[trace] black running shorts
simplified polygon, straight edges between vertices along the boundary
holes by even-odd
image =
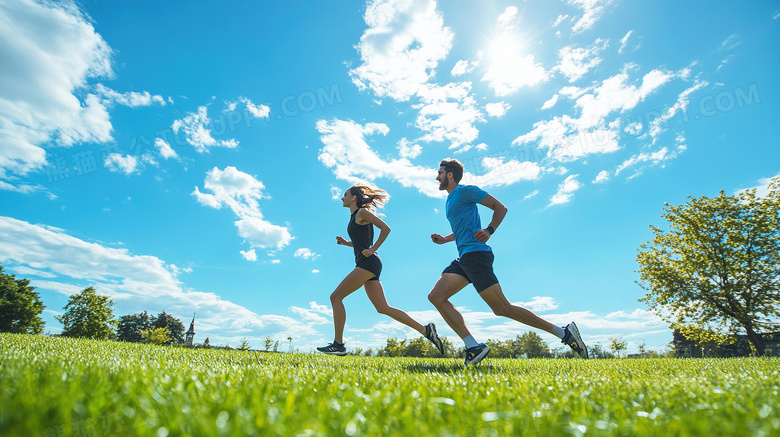
[[[361,255],[359,260],[357,261],[356,266],[357,267],[367,270],[375,275],[368,281],[377,280],[378,282],[382,269],[382,263],[380,258],[375,254],[367,258]]]
[[[493,271],[493,266],[494,256],[492,251],[476,251],[466,253],[460,258],[453,261],[442,273],[454,273],[464,277],[473,284],[477,291],[481,292],[493,285],[499,282]]]

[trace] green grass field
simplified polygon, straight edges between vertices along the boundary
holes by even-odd
[[[727,436],[780,435],[780,358],[609,360],[486,359],[475,369],[464,369],[460,360],[403,358],[341,357],[194,349],[26,335],[0,334],[0,363],[2,390],[0,409],[0,436],[35,436],[182,435],[205,436],[234,435],[400,435],[409,436],[448,435],[522,435]]]

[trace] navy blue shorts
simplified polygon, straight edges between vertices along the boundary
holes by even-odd
[[[493,266],[494,256],[492,251],[476,251],[466,253],[460,258],[453,261],[442,273],[454,273],[464,277],[473,284],[477,291],[481,292],[493,285],[499,282],[493,271]]]
[[[367,258],[361,255],[359,260],[357,261],[356,266],[357,267],[367,270],[375,275],[368,281],[378,280],[382,270],[382,263],[380,258],[375,254]]]

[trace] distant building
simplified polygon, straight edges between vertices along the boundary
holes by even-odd
[[[679,330],[675,329],[673,333],[673,346],[678,357],[732,357],[751,356],[752,354],[750,341],[746,335],[737,335],[737,339],[734,343],[724,344],[719,344],[715,342],[709,342],[704,344],[700,344],[684,336]],[[780,356],[780,332],[769,333],[761,334],[765,342],[765,350],[760,353],[761,355],[772,356]]]
[[[192,347],[193,345],[193,341],[195,333],[194,326],[194,315],[190,326],[188,330],[185,334],[185,340],[184,345],[188,347]]]

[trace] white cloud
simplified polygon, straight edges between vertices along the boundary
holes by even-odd
[[[402,138],[398,143],[398,147],[399,155],[404,158],[408,158],[412,159],[418,157],[422,152],[422,147],[417,144],[411,144],[406,138]]]
[[[294,256],[298,258],[302,258],[306,260],[315,260],[320,257],[320,255],[313,252],[310,249],[306,248],[300,248],[295,251]]]
[[[608,42],[604,40],[598,39],[590,48],[577,48],[570,46],[564,47],[558,51],[560,60],[558,65],[553,68],[553,70],[559,71],[569,79],[569,82],[574,82],[578,80],[590,70],[600,64],[602,59],[597,56],[602,51],[608,46]]]
[[[197,312],[196,322],[202,330],[213,332],[212,343],[219,343],[218,339],[233,334],[264,331],[281,335],[295,333],[296,337],[320,335],[307,322],[280,315],[260,315],[246,308],[225,300],[216,294],[189,290],[178,279],[175,267],[154,256],[146,255],[135,255],[126,249],[111,248],[78,239],[57,228],[32,224],[9,217],[0,217],[0,264],[14,268],[46,269],[62,279],[58,281],[33,281],[39,292],[48,290],[69,295],[89,286],[95,287],[98,293],[108,295],[116,304],[115,311],[119,314],[128,314],[147,310],[154,313],[163,310],[181,318]]]
[[[268,118],[270,113],[270,107],[265,105],[256,105],[251,102],[248,98],[242,97],[239,100],[246,105],[247,110],[256,118]]]
[[[554,23],[553,22],[553,27],[557,27],[558,25],[569,17],[568,15],[559,15]]]
[[[148,91],[138,92],[132,92],[120,93],[101,84],[98,84],[96,88],[97,93],[104,99],[104,104],[109,105],[114,103],[130,107],[138,107],[149,106],[153,104],[158,104],[162,106],[166,106],[166,101],[161,95],[151,95]]]
[[[671,151],[666,147],[650,153],[642,153],[634,155],[630,158],[619,165],[615,171],[615,177],[624,170],[631,167],[642,164],[649,164],[650,166],[661,165],[665,162],[674,159],[686,150],[685,139],[681,134],[678,134],[675,140],[676,146],[675,150]],[[635,171],[634,176],[636,176],[640,173],[641,169]]]
[[[451,75],[455,77],[470,73],[481,63],[481,54],[480,52],[474,60],[459,60],[451,70]]]
[[[575,107],[580,113],[580,118],[574,118],[567,115],[557,116],[550,120],[535,123],[532,131],[516,138],[512,143],[517,145],[536,142],[543,148],[549,149],[552,159],[564,162],[575,160],[596,153],[610,153],[621,149],[618,140],[620,136],[620,119],[607,123],[607,117],[614,113],[621,113],[634,108],[660,87],[675,76],[671,73],[659,70],[653,70],[643,76],[640,85],[628,84],[628,73],[624,72],[604,80],[601,84],[590,90],[584,90],[574,87],[567,87],[558,92],[562,95],[576,97]]]
[[[370,88],[378,97],[388,96],[398,101],[405,101],[418,92],[419,88],[433,76],[439,61],[443,60],[449,52],[454,36],[450,28],[444,26],[442,16],[437,10],[436,0],[425,0],[414,2],[406,0],[378,0],[368,4],[364,17],[368,27],[363,34],[357,47],[361,56],[362,64],[349,72],[353,81],[360,89]]]
[[[526,200],[534,197],[540,193],[541,192],[537,189],[536,189],[524,197],[523,200]]]
[[[741,44],[741,41],[739,41],[739,36],[735,34],[731,34],[727,39],[723,41],[721,45],[721,49],[730,50],[737,47],[737,46]]]
[[[621,55],[624,51],[627,45],[629,39],[633,32],[633,30],[630,30],[621,40],[621,45],[618,51]]]
[[[239,219],[234,223],[238,229],[238,234],[248,242],[252,248],[273,248],[280,249],[288,245],[293,238],[286,227],[275,225],[265,220],[259,208],[259,200],[267,197],[263,191],[265,187],[261,181],[246,173],[239,171],[235,167],[229,166],[222,170],[215,167],[209,171],[204,181],[204,190],[208,190],[213,193],[202,193],[197,186],[191,194],[196,198],[197,202],[205,206],[219,209],[223,206],[229,207]]]
[[[456,148],[469,143],[477,139],[479,132],[474,123],[486,121],[478,108],[474,97],[470,95],[471,89],[471,82],[451,83],[444,86],[428,85],[420,88],[419,93],[421,103],[412,107],[419,110],[419,114],[415,121],[415,127],[426,133],[418,140],[428,142],[450,142],[450,148]]]
[[[651,121],[648,131],[649,135],[655,140],[661,133],[665,131],[668,126],[668,122],[677,114],[686,111],[690,103],[690,95],[694,92],[708,85],[708,82],[696,80],[693,86],[688,88],[679,94],[676,102],[661,116]]]
[[[302,308],[295,306],[291,306],[289,310],[296,314],[297,314],[310,325],[327,324],[331,324],[332,314],[332,310],[328,309],[326,306],[318,304],[314,301],[309,302],[309,309]]]
[[[136,157],[131,155],[123,155],[116,153],[112,153],[107,156],[104,161],[104,166],[111,171],[120,172],[124,173],[128,175],[138,171],[138,161]]]
[[[579,33],[591,28],[601,17],[608,6],[610,6],[613,0],[568,0],[568,3],[577,7],[583,10],[583,16],[574,24],[573,29],[574,33]]]
[[[485,109],[488,115],[488,116],[500,118],[504,116],[511,107],[511,105],[505,102],[497,102],[495,103],[489,103],[485,105]]]
[[[581,188],[584,185],[575,179],[578,175],[570,175],[560,184],[557,193],[553,195],[548,206],[563,204],[568,203],[572,198],[574,192]]]
[[[252,249],[248,251],[240,251],[240,254],[247,260],[252,262],[257,261],[257,257],[255,249]]]
[[[606,182],[610,179],[609,172],[602,170],[596,177],[592,182],[593,183],[602,183]]]
[[[316,274],[320,272],[319,270],[315,269],[313,269],[312,272],[314,274]]]
[[[236,148],[239,143],[235,139],[223,140],[217,140],[211,135],[210,122],[206,106],[200,106],[197,112],[193,113],[189,113],[183,119],[173,121],[172,128],[175,134],[181,130],[184,133],[186,141],[193,146],[198,153],[208,152],[209,148],[214,147]]]
[[[513,6],[508,6],[502,14],[500,14],[497,20],[497,27],[500,29],[504,29],[513,27],[516,19],[518,15],[518,11],[517,7]]]
[[[165,159],[179,159],[178,155],[175,150],[173,150],[169,144],[164,140],[160,138],[156,138],[154,142],[155,147],[159,150],[160,155]]]
[[[774,176],[763,178],[758,181],[759,184],[753,187],[736,191],[735,194],[749,190],[756,190],[756,195],[759,197],[766,197],[769,193],[769,183],[775,178],[780,178],[780,172]]]
[[[332,121],[319,120],[316,125],[317,130],[321,134],[320,138],[324,146],[319,151],[318,159],[328,168],[332,168],[335,176],[350,183],[356,183],[366,181],[373,181],[378,178],[387,178],[395,181],[406,187],[413,187],[422,193],[432,197],[443,197],[443,192],[438,190],[438,184],[435,180],[436,174],[436,169],[413,165],[407,158],[393,159],[385,162],[367,143],[364,137],[379,133],[385,135],[390,131],[385,124],[371,123],[362,125],[350,120],[340,120],[336,119]]]
[[[270,107],[262,104],[258,105],[254,104],[249,98],[243,97],[239,97],[238,101],[226,101],[225,104],[228,111],[235,111],[239,103],[242,103],[246,110],[245,114],[257,118],[269,118],[270,111]]]
[[[624,111],[632,109],[640,102],[674,77],[672,73],[659,70],[653,70],[643,76],[641,86],[627,84],[628,74],[624,72],[607,79],[591,94],[585,94],[577,100],[576,104],[581,110],[582,114],[578,122],[581,128],[585,129],[604,124],[605,117],[614,111]]]
[[[560,95],[556,94],[555,95],[544,103],[541,109],[544,110],[554,107],[558,100]]]
[[[0,179],[17,180],[14,175],[23,176],[44,166],[46,161],[45,144],[68,147],[81,142],[100,143],[110,141],[112,128],[106,108],[97,96],[87,92],[93,79],[112,77],[111,58],[112,50],[94,28],[89,19],[71,2],[37,2],[30,0],[4,1],[0,11],[0,57],[3,61],[2,78],[0,82],[0,136],[2,143],[0,150]]]
[[[335,200],[340,199],[343,195],[343,194],[342,190],[338,187],[331,185],[330,189],[331,195],[331,199]]]
[[[482,168],[486,169],[486,173],[479,175],[475,175],[468,171],[464,172],[461,183],[468,184],[478,185],[485,188],[510,185],[522,181],[537,180],[546,170],[541,167],[536,162],[520,162],[514,159],[505,162],[503,157],[484,157],[480,163]]]
[[[553,297],[548,297],[534,296],[531,301],[527,302],[517,302],[513,304],[515,304],[536,312],[542,312],[547,311],[558,308],[559,305],[555,301]]]

